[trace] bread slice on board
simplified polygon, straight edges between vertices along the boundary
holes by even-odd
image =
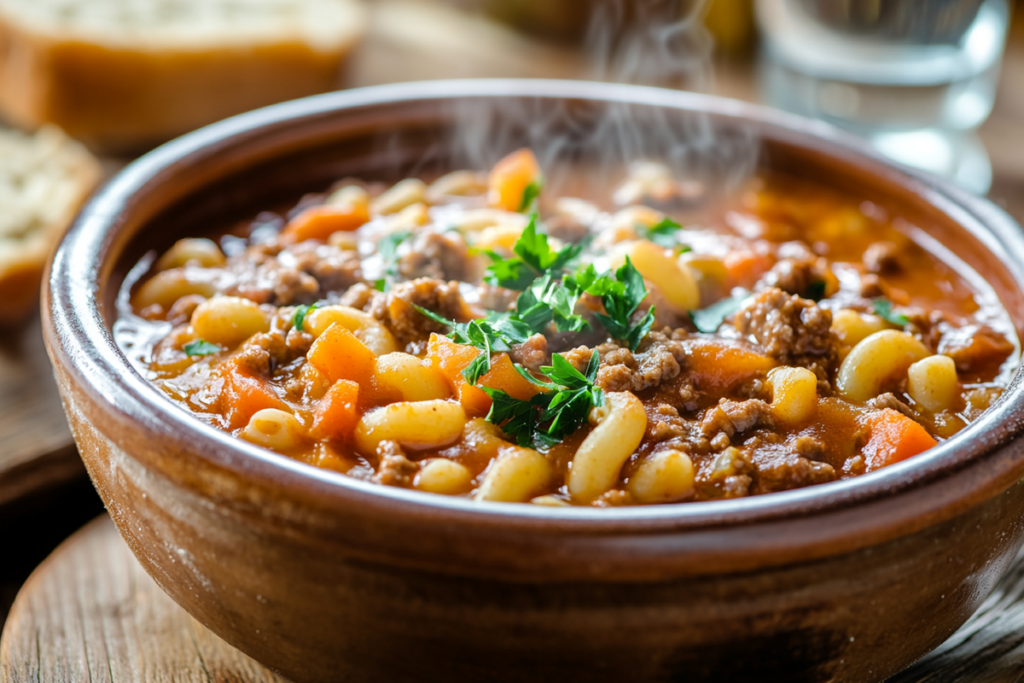
[[[0,115],[27,129],[51,122],[96,150],[110,153],[135,152],[214,121],[261,106],[338,88],[341,63],[365,30],[367,10],[359,0],[0,0]]]
[[[0,325],[11,326],[26,318],[37,306],[41,275],[50,252],[101,178],[101,168],[96,159],[81,145],[71,140],[57,128],[45,125],[34,136],[0,128]]]

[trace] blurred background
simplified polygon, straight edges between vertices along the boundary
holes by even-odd
[[[8,277],[21,255],[19,238],[46,225],[52,243],[85,198],[69,192],[63,217],[41,219],[55,195],[30,191],[33,178],[57,176],[88,189],[139,154],[169,138],[231,114],[286,99],[341,88],[426,79],[480,77],[581,78],[681,88],[759,102],[841,126],[896,159],[948,177],[973,192],[986,194],[1024,221],[1024,2],[997,0],[367,0],[0,0],[0,139],[23,151],[0,160],[0,214],[17,204],[25,217],[0,223],[0,299],[32,299],[0,335],[0,519],[0,625],[23,579],[58,542],[102,510],[77,459],[42,346],[34,298],[40,276]],[[100,172],[94,181],[42,143],[35,130],[54,124],[69,136],[60,143],[90,155]]]

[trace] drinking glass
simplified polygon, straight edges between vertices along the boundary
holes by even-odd
[[[764,38],[760,78],[764,98],[773,106],[826,120],[868,138],[879,150],[900,161],[944,175],[977,192],[986,192],[991,183],[991,165],[975,131],[992,111],[1010,12],[1006,0],[757,0],[757,14]]]

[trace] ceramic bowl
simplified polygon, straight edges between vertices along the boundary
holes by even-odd
[[[193,616],[235,647],[296,681],[857,681],[878,681],[908,665],[956,631],[994,586],[1024,541],[1024,451],[1020,376],[997,405],[959,435],[919,457],[852,480],[749,499],[622,509],[553,509],[536,506],[489,504],[371,485],[301,464],[218,432],[175,405],[136,372],[111,338],[120,286],[141,255],[224,221],[245,217],[347,174],[398,178],[433,166],[472,162],[485,146],[498,155],[525,143],[585,160],[616,161],[608,146],[629,153],[668,150],[663,133],[696,141],[683,164],[723,183],[745,161],[830,183],[896,208],[988,281],[1020,331],[1024,326],[1024,240],[1017,225],[991,204],[938,181],[897,168],[826,126],[737,102],[659,89],[554,81],[459,81],[390,86],[319,96],[249,113],[175,140],[129,166],[94,199],[68,234],[53,261],[43,302],[47,345],[80,453],[120,532],[156,583]],[[610,145],[612,129],[634,146]]]

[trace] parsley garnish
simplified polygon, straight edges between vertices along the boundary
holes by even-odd
[[[827,283],[822,280],[816,280],[809,283],[806,294],[808,298],[816,302],[826,298],[827,288]]]
[[[906,326],[910,321],[908,317],[902,314],[896,313],[892,310],[893,306],[892,302],[883,298],[873,300],[872,305],[873,311],[889,323],[902,327]]]
[[[549,273],[534,281],[517,299],[517,308],[514,318],[524,323],[534,332],[542,333],[550,322],[554,322],[558,332],[576,332],[589,329],[589,325],[581,316],[574,314],[575,306],[582,292],[568,276],[558,281]]]
[[[452,332],[447,335],[456,343],[477,348],[483,352],[461,372],[468,382],[474,384],[491,369],[491,356],[495,353],[511,352],[511,344],[524,343],[533,332],[525,324],[504,314],[493,313],[483,320],[474,320],[467,323],[459,323],[447,320],[433,312],[415,305],[417,311],[431,320],[452,328]]]
[[[315,303],[311,305],[301,305],[297,307],[293,316],[293,327],[299,332],[304,332],[304,324],[305,318],[317,308],[319,304]]]
[[[524,190],[520,206],[518,210],[521,214],[533,210],[541,192],[543,185],[542,179],[535,179],[528,184]]]
[[[513,247],[514,257],[505,260],[493,252],[487,252],[494,262],[488,268],[484,279],[489,283],[518,291],[524,291],[537,279],[549,273],[555,276],[559,275],[564,267],[582,251],[582,244],[570,244],[557,251],[549,247],[547,235],[537,230],[538,215],[533,213],[528,225]]]
[[[216,354],[222,350],[219,346],[206,341],[202,339],[196,339],[187,343],[183,346],[183,350],[188,356],[193,357],[206,356]]]
[[[539,393],[526,402],[510,396],[503,391],[481,387],[493,400],[487,420],[499,426],[520,445],[526,447],[549,448],[577,430],[586,420],[591,408],[603,406],[603,391],[595,385],[599,362],[599,354],[595,349],[584,373],[580,373],[560,354],[553,354],[551,366],[542,367],[541,372],[552,382],[542,382],[520,369],[521,374],[535,383],[548,389],[549,393]]]
[[[631,351],[635,351],[640,341],[647,335],[654,323],[654,306],[650,307],[647,313],[634,325],[631,321],[633,315],[647,295],[647,291],[641,275],[627,255],[624,265],[615,271],[616,280],[612,281],[606,274],[596,276],[585,290],[589,294],[600,296],[607,314],[595,314],[598,319],[613,338],[626,342]],[[590,267],[583,275],[587,280],[596,275]]]
[[[723,299],[703,309],[689,312],[691,320],[700,332],[713,333],[717,331],[726,318],[740,310],[744,301],[748,298],[749,293],[744,292],[743,294]]]
[[[398,258],[397,252],[400,245],[412,236],[412,231],[402,231],[386,235],[379,240],[377,248],[378,254],[382,260],[384,277],[374,281],[374,290],[385,292],[389,290],[391,282],[398,274],[397,264]]]
[[[683,226],[669,217],[665,217],[657,224],[649,228],[639,223],[635,226],[637,233],[640,238],[648,240],[665,248],[675,250],[679,253],[685,253],[691,249],[679,244],[677,232],[683,230]]]

